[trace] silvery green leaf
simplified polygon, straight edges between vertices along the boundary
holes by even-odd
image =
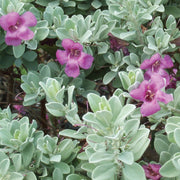
[[[50,158],[50,162],[55,162],[59,163],[61,160],[61,155],[52,155]]]
[[[96,117],[98,122],[102,123],[105,127],[109,127],[111,123],[113,115],[110,111],[102,110],[101,111],[97,111],[95,114]]]
[[[98,166],[93,170],[92,175],[92,179],[95,180],[108,180],[112,179],[110,180],[115,180],[115,176],[114,175],[116,171],[116,165],[112,163],[105,163],[107,164],[103,164]]]
[[[83,179],[85,178],[77,174],[71,174],[67,176],[66,179],[67,180],[78,180]]]
[[[33,144],[31,143],[30,143],[23,149],[22,154],[23,166],[27,167],[30,163],[32,160],[32,159],[34,152],[35,149]]]
[[[105,152],[101,151],[103,152],[96,152],[91,155],[89,159],[89,162],[92,163],[98,163],[107,162],[105,163],[109,162],[113,162],[113,161],[115,157],[116,156],[112,153]]]
[[[16,58],[18,58],[22,56],[24,54],[25,50],[25,44],[24,44],[17,46],[13,46],[13,53]]]
[[[125,152],[121,152],[118,156],[118,160],[119,160],[124,163],[130,165],[132,165],[134,162],[134,157],[132,152],[124,151]]]
[[[47,109],[53,116],[58,117],[66,115],[65,114],[65,110],[66,110],[63,104],[62,103],[54,102],[49,102],[51,103],[47,103],[46,106]]]
[[[111,124],[112,122],[113,124],[119,114],[122,108],[122,105],[120,99],[116,96],[112,96],[109,100],[110,108],[111,106],[112,111],[111,111],[113,115],[112,120]]]
[[[10,164],[10,160],[8,159],[3,159],[0,163],[0,176],[3,177],[7,172],[9,168]]]
[[[166,136],[161,135],[157,135],[159,136],[156,136],[154,143],[154,146],[157,153],[160,154],[162,152],[167,150],[169,146],[169,143]]]
[[[70,86],[68,89],[68,107],[70,107],[72,101],[73,95],[74,90],[75,86]]]
[[[73,138],[78,139],[85,139],[86,136],[82,134],[77,133],[77,131],[70,129],[66,129],[61,131],[60,130],[59,135]]]
[[[26,180],[37,180],[37,178],[35,174],[33,173],[35,172],[30,172],[26,173]]]
[[[101,43],[97,43],[98,50],[98,54],[104,54],[108,51],[109,47],[107,43],[103,42],[99,42]]]
[[[124,164],[124,167],[122,171],[123,175],[123,180],[146,180],[145,174],[143,169],[139,164],[135,163],[134,163],[131,165]]]
[[[120,71],[118,74],[121,81],[122,85],[125,90],[127,90],[131,84],[131,82],[129,78],[127,73],[123,71]]]
[[[40,70],[40,72],[39,72],[42,77],[43,78],[47,77],[51,77],[51,71],[48,65],[44,65]]]
[[[76,144],[75,145],[71,139],[64,139],[63,142],[62,140],[58,146],[59,152],[61,155],[61,160],[64,161],[68,158],[69,158],[69,157],[74,150],[74,148]]]
[[[61,169],[57,168],[55,168],[52,175],[53,176],[53,180],[63,180],[63,175]]]
[[[127,121],[126,122],[124,127],[124,131],[126,135],[130,135],[133,136],[133,134],[137,132],[138,128],[139,128],[140,122],[138,119],[131,119]]]
[[[86,139],[89,145],[95,150],[99,149],[100,151],[100,149],[104,151],[106,149],[105,142],[105,138],[101,136],[95,134],[92,134],[88,135]]]
[[[27,44],[27,48],[31,49],[32,50],[36,50],[37,48],[37,40],[33,40],[35,39],[28,41],[24,42]]]
[[[48,35],[49,33],[49,29],[46,27],[41,27],[37,29],[35,35],[35,39],[41,41],[45,39]]]
[[[122,39],[128,41],[134,40],[136,37],[136,31],[130,31],[128,32],[124,32],[120,33],[120,39]]]
[[[92,34],[93,33],[89,30],[87,30],[80,38],[80,42],[83,43],[87,41],[88,41],[88,40]]]
[[[70,38],[70,35],[68,31],[64,28],[57,28],[56,31],[56,33],[60,40],[61,39],[62,40],[63,39]]]
[[[90,4],[96,9],[97,9],[101,7],[102,5],[102,3],[98,0],[92,0],[94,1]]]
[[[94,170],[96,166],[94,164],[90,163],[83,163],[81,167],[82,169],[88,172],[91,172],[92,174],[93,168]]]
[[[157,48],[155,40],[152,36],[148,36],[147,38],[148,44],[148,48],[155,51],[158,51],[158,46]]]
[[[62,173],[65,174],[69,174],[70,172],[70,167],[67,163],[63,162],[59,162],[61,163],[54,164],[54,166],[60,169],[61,169]]]
[[[172,156],[169,152],[163,151],[162,151],[160,155],[159,163],[160,162],[161,164],[165,164],[168,160],[169,161]]]
[[[178,129],[175,129],[174,134],[174,138],[176,143],[180,148],[180,128],[176,128]]]
[[[127,117],[135,110],[136,106],[132,104],[128,104],[126,105],[122,108],[120,113],[117,118],[115,122],[116,125],[120,125],[120,127],[122,122],[123,124],[126,118]]]
[[[40,20],[42,21],[38,21],[36,27],[36,28],[47,27],[48,25],[48,24],[47,20]]]
[[[95,112],[99,110],[99,104],[101,101],[101,100],[100,96],[97,95],[93,93],[89,93],[91,94],[88,94],[87,98],[90,106],[93,112]]]
[[[10,179],[13,180],[23,180],[24,178],[24,176],[20,173],[16,172],[12,172],[10,176]]]
[[[34,51],[27,51],[23,54],[22,59],[23,57],[26,61],[31,62],[35,60],[37,56],[37,53]]]
[[[160,168],[160,170],[159,171],[162,176],[165,177],[172,178],[180,175],[180,171],[176,168],[175,167],[173,163],[172,159],[168,161]]]
[[[166,28],[169,29],[176,29],[176,20],[173,15],[169,15],[167,20],[166,21]]]

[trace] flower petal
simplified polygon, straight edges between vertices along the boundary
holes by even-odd
[[[165,69],[168,68],[170,68],[174,66],[173,62],[170,56],[169,55],[165,55],[163,59],[161,59],[161,67]]]
[[[145,80],[143,81],[142,82],[137,89],[132,90],[130,93],[130,94],[132,97],[132,98],[142,101],[146,100],[145,99],[145,97],[147,89],[148,83],[149,85],[148,81]]]
[[[159,69],[159,72],[158,72],[161,77],[165,78],[166,82],[166,86],[169,85],[170,81],[170,75],[163,69]]]
[[[78,60],[79,66],[84,69],[89,69],[91,66],[94,59],[93,56],[90,55],[83,52],[81,52],[81,55]]]
[[[23,21],[23,25],[30,27],[36,26],[37,22],[37,20],[34,14],[29,11],[26,12],[22,15],[21,15],[20,19],[24,20]]]
[[[150,59],[148,59],[144,60],[140,66],[141,69],[151,69],[152,66],[156,61],[161,59],[161,57],[159,53],[154,54]]]
[[[69,39],[63,39],[62,42],[62,47],[66,50],[72,49],[74,42],[73,40]]]
[[[144,102],[141,107],[140,111],[141,111],[142,116],[148,116],[153,114],[157,112],[161,109],[160,106],[156,100],[155,98],[154,100],[153,100],[149,102]]]
[[[6,31],[8,31],[8,29],[10,26],[14,26],[17,22],[20,16],[19,15],[17,12],[13,12],[9,13],[6,15],[0,17],[0,26]]]
[[[65,70],[65,74],[66,72],[67,76],[75,78],[78,76],[79,76],[80,73],[79,68],[78,62],[73,60],[69,60],[66,65]]]
[[[32,31],[25,26],[20,26],[22,27],[19,27],[17,31],[17,35],[20,39],[24,40],[28,40],[33,39],[34,35],[33,31]]]
[[[16,32],[12,33],[8,31],[6,34],[5,39],[6,44],[9,45],[16,46],[20,45],[22,40],[21,39],[17,37],[17,33]]]
[[[165,88],[165,82],[163,78],[157,73],[152,73],[151,78],[149,84],[149,88],[152,92],[156,93],[155,92],[163,88],[164,86]]]
[[[170,102],[171,101],[173,101],[173,95],[171,94],[166,94],[165,92],[161,91],[157,91],[155,98],[159,101],[165,103],[166,104]]]
[[[62,41],[62,45],[65,50],[68,51],[72,49],[75,49],[81,51],[83,50],[83,46],[79,43],[75,43],[73,40],[69,39],[63,39]]]
[[[67,64],[68,58],[66,51],[58,50],[56,52],[56,57],[58,62],[62,65],[64,65],[66,62]]]

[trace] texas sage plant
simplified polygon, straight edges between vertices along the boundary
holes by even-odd
[[[147,180],[180,180],[180,73],[179,69],[180,59],[180,0],[73,0],[0,0],[0,106],[0,166],[0,180],[7,180]]]

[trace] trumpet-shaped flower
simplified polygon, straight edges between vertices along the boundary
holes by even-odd
[[[83,68],[84,69],[89,69],[91,66],[94,58],[90,55],[83,52],[83,46],[79,43],[77,43],[70,39],[64,39],[63,38],[62,45],[65,50],[57,50],[56,54],[57,60],[61,65],[62,65],[66,64],[65,71],[65,72],[67,75],[67,76],[75,78],[80,75],[80,71],[79,67]]]
[[[167,94],[164,92],[160,90],[164,87],[165,87],[165,83],[163,78],[159,75],[157,73],[153,73],[150,80],[145,80],[140,84],[138,88],[131,91],[130,94],[133,98],[138,100],[143,101],[143,103],[140,110],[142,115],[143,116],[147,116],[151,115],[155,113],[161,109],[159,104],[158,103],[158,102],[162,102],[166,104],[173,100],[173,96],[171,94]]]
[[[157,73],[162,76],[162,77],[166,79],[166,87],[169,83],[170,79],[169,74],[163,69],[167,69],[173,67],[173,62],[170,57],[169,55],[165,55],[164,58],[161,57],[159,53],[154,54],[150,59],[148,59],[144,60],[140,67],[142,69],[147,69],[146,73],[144,75],[145,79],[150,79],[151,75],[153,72]]]
[[[155,180],[160,180],[161,176],[159,172],[159,170],[161,167],[161,165],[157,164],[147,164],[149,165],[144,165],[142,166],[145,172],[145,174],[148,179]]]
[[[29,11],[20,16],[17,12],[12,12],[6,15],[0,17],[0,26],[6,31],[7,31],[5,38],[5,41],[7,45],[10,45],[17,46],[21,44],[22,40],[29,40],[33,38],[34,37],[34,33],[27,27],[32,27],[36,25],[37,23],[36,17],[30,12]]]

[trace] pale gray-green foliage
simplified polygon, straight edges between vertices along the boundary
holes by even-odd
[[[85,151],[79,154],[78,158],[83,161],[81,163],[81,168],[86,171],[88,176],[94,180],[109,179],[116,179],[120,178],[129,179],[140,179],[145,180],[144,172],[141,166],[136,163],[137,160],[140,159],[149,144],[150,140],[148,138],[149,130],[143,126],[140,126],[140,121],[138,116],[134,114],[135,106],[131,104],[124,104],[123,93],[115,92],[119,96],[114,95],[108,100],[103,96],[101,97],[95,94],[88,94],[87,98],[91,108],[93,112],[86,113],[83,117],[84,123],[79,124],[80,128],[77,132],[73,130],[64,130],[60,132],[60,135],[72,137],[79,139],[86,137],[88,145],[84,147]]]
[[[58,142],[58,137],[52,137],[48,135],[44,135],[43,131],[37,130],[37,125],[35,121],[29,124],[29,120],[26,116],[20,119],[15,119],[16,114],[12,114],[9,108],[7,108],[0,112],[0,179],[5,180],[13,180],[17,179],[20,180],[24,180],[49,179],[55,180],[56,179],[65,179],[69,175],[73,176],[75,169],[72,162],[76,157],[79,150],[78,141],[69,139],[65,139]]]

